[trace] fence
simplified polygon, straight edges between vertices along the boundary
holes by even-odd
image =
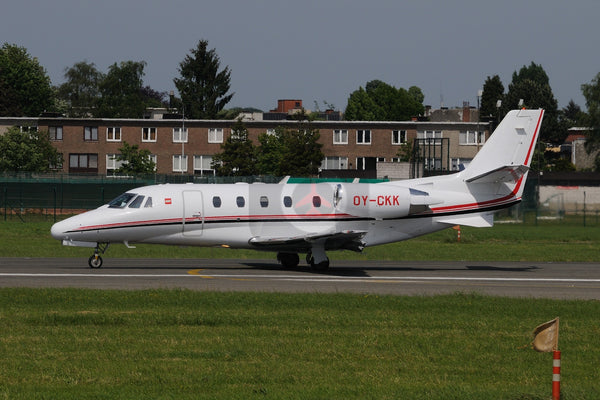
[[[209,183],[258,182],[275,183],[282,178],[269,176],[235,177],[227,177],[184,175],[156,175],[129,177],[120,177],[100,175],[70,174],[41,174],[21,173],[0,175],[0,207],[3,219],[16,218],[25,221],[29,215],[43,215],[56,220],[58,214],[69,213],[92,209],[106,203],[124,192],[140,186],[165,183]],[[498,213],[495,220],[503,222],[516,222],[537,223],[541,221],[574,221],[583,225],[598,225],[600,217],[600,187],[573,186],[540,184],[539,178],[534,176],[528,179],[521,204]],[[313,179],[291,178],[290,183],[330,181],[331,179]],[[337,179],[337,181],[351,181],[351,179]],[[378,180],[367,180],[372,183]]]

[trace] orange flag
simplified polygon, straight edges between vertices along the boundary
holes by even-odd
[[[559,324],[559,317],[540,325],[536,327],[533,333],[534,337],[533,343],[533,347],[536,351],[541,352],[549,352],[554,350],[558,350]]]

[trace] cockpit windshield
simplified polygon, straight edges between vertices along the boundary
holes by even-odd
[[[124,208],[131,200],[131,199],[135,197],[137,195],[134,193],[124,193],[116,198],[110,202],[109,203],[109,208]]]
[[[139,195],[129,204],[129,208],[140,208],[140,207],[142,204],[145,197],[146,196],[140,195]]]

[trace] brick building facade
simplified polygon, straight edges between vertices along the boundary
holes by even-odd
[[[77,119],[57,117],[41,118],[0,118],[0,135],[10,126],[31,126],[49,132],[53,144],[63,155],[63,166],[58,166],[57,171],[76,173],[84,172],[110,175],[117,167],[114,157],[125,142],[150,151],[160,174],[213,174],[210,165],[213,155],[221,151],[221,146],[230,134],[236,120],[129,119]],[[416,139],[429,140],[429,154],[425,150],[426,163],[440,165],[442,170],[458,170],[460,164],[466,164],[473,158],[488,135],[487,124],[474,122],[388,121],[314,121],[312,127],[319,130],[324,156],[322,170],[356,170],[360,171],[377,169],[377,163],[400,163],[399,150]],[[244,120],[250,139],[257,143],[258,134],[272,132],[278,127],[293,129],[298,122],[287,120]],[[393,176],[393,166],[385,165],[386,176]],[[435,148],[442,145],[442,140],[448,148],[442,152],[436,152]],[[398,178],[408,178],[408,176],[394,176]],[[407,170],[399,165],[398,170]]]

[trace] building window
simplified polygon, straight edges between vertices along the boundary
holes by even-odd
[[[385,157],[377,157],[377,162],[385,162]]]
[[[371,130],[357,130],[356,143],[359,144],[371,144]]]
[[[418,131],[417,134],[417,139],[428,139],[428,142],[432,144],[439,145],[441,144],[441,140],[443,136],[441,131],[427,130],[423,130],[425,131]]]
[[[471,158],[452,158],[451,161],[451,170],[454,171],[460,171],[467,167],[472,160]]]
[[[73,154],[73,153],[69,155],[69,172],[98,172],[98,155],[86,153],[82,154]]]
[[[323,159],[321,166],[321,169],[325,170],[328,169],[348,169],[348,158],[346,157],[332,156],[328,156]]]
[[[182,157],[182,155],[173,155],[173,172],[186,172],[187,170],[187,155],[186,155]]]
[[[119,127],[108,127],[107,130],[107,141],[121,141],[121,128]]]
[[[63,166],[63,155],[61,152],[59,155],[59,159],[57,163],[58,164],[49,164],[49,169],[54,170],[62,170]]]
[[[50,126],[48,127],[49,135],[49,139],[52,141],[59,141],[63,139],[63,127],[61,126]]]
[[[148,155],[149,160],[153,162],[154,164],[154,171],[157,171],[157,155],[153,154],[149,154],[151,155]]]
[[[187,128],[177,127],[173,129],[173,142],[176,143],[187,143],[188,141],[188,132]]]
[[[84,128],[84,141],[98,141],[98,127],[86,126]]]
[[[459,135],[459,145],[476,145],[485,143],[485,136],[484,132],[468,131],[461,131]]]
[[[392,144],[395,145],[405,144],[407,141],[407,135],[405,130],[393,130],[392,133]]]
[[[33,133],[38,131],[38,127],[36,126],[19,126],[20,132],[21,133]]]
[[[208,143],[223,143],[223,129],[221,128],[209,128],[208,131]]]
[[[334,130],[333,133],[333,144],[348,144],[348,131],[346,130]]]
[[[107,154],[106,157],[106,166],[107,174],[112,173],[113,173],[124,164],[124,161],[118,161],[119,154]]]
[[[142,128],[142,142],[156,142],[157,140],[157,133],[156,128],[152,127],[146,127]]]
[[[212,167],[212,159],[213,159],[211,155],[194,155],[193,162],[194,173],[196,174],[205,175],[203,174],[215,175],[215,171]]]

